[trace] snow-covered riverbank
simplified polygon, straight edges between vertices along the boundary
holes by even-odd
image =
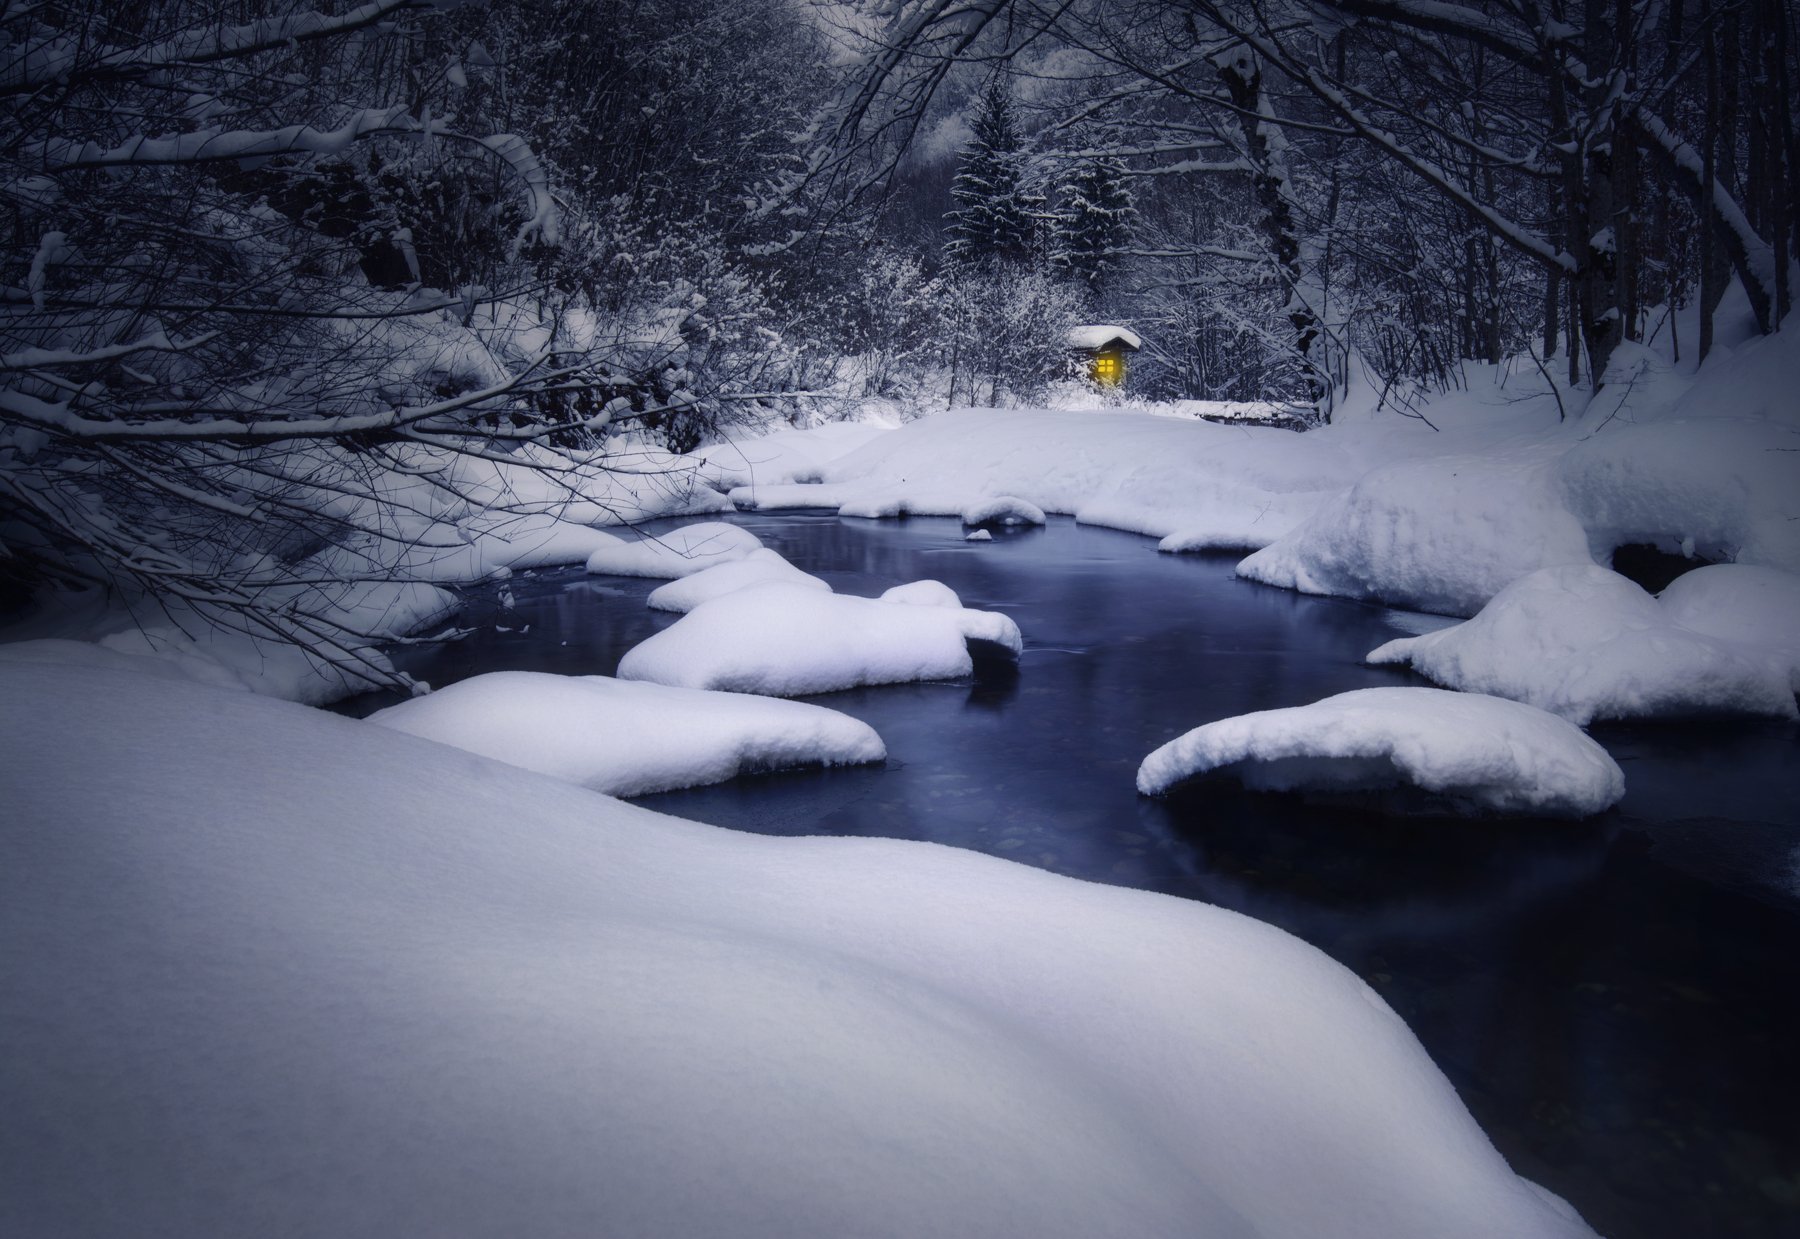
[[[1572,1236],[1590,1233],[1565,1206],[1512,1175],[1404,1025],[1361,981],[1297,939],[1241,916],[1186,901],[1093,885],[930,845],[861,840],[770,839],[680,822],[569,785],[385,729],[246,694],[111,669],[0,664],[0,744],[12,766],[0,905],[7,947],[0,973],[2,1230],[9,1234],[654,1235],[959,1235]]]

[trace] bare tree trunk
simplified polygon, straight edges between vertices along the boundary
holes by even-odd
[[[1293,346],[1302,366],[1305,398],[1316,410],[1322,410],[1327,396],[1314,351],[1321,334],[1320,321],[1301,291],[1303,276],[1300,242],[1291,205],[1284,158],[1275,150],[1271,140],[1276,127],[1261,118],[1269,114],[1262,92],[1262,69],[1253,51],[1241,47],[1237,53],[1218,67],[1233,104],[1247,117],[1242,127],[1264,231],[1274,255],[1278,277],[1286,302],[1286,314],[1292,329]]]
[[[1587,114],[1584,157],[1583,227],[1587,230],[1586,255],[1577,276],[1582,334],[1589,359],[1590,377],[1596,386],[1603,380],[1609,358],[1624,335],[1619,291],[1620,250],[1615,158],[1620,134],[1611,97],[1612,75],[1623,71],[1612,25],[1612,7],[1604,0],[1584,0],[1585,33],[1584,50],[1588,79],[1583,91]]]

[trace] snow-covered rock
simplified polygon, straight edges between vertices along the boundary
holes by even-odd
[[[960,515],[964,526],[978,526],[990,524],[1015,525],[1019,524],[1042,525],[1047,521],[1042,509],[1027,501],[1013,496],[998,496],[979,501],[966,507]]]
[[[959,596],[948,585],[936,580],[924,579],[889,588],[880,595],[880,601],[914,605],[959,608],[963,605]]]
[[[566,676],[517,671],[482,674],[374,713],[369,721],[616,796],[628,796],[720,782],[744,774],[810,765],[837,766],[882,761],[887,754],[879,736],[866,724],[839,712],[808,704],[618,680],[601,676]]]
[[[992,533],[985,529],[976,529],[966,534],[964,540],[970,542],[979,542],[992,541],[993,537]]]
[[[1403,1023],[1360,979],[1296,938],[1222,908],[1088,883],[944,847],[875,839],[770,838],[682,822],[368,724],[250,696],[113,672],[0,664],[0,750],[8,755],[0,830],[0,1114],[0,1233],[11,1235],[592,1235],[949,1237],[1240,1236],[1293,1239],[1571,1239],[1592,1234],[1570,1211],[1511,1172]]]
[[[745,557],[762,545],[755,535],[741,527],[721,522],[702,522],[679,527],[662,534],[601,547],[588,558],[586,568],[590,574],[632,576],[671,579],[684,577],[721,563]]]
[[[1222,770],[1253,790],[1351,792],[1379,792],[1402,786],[1419,788],[1458,811],[1577,818],[1598,814],[1618,801],[1625,791],[1622,772],[1605,750],[1573,725],[1543,710],[1500,698],[1433,689],[1396,687],[1355,690],[1307,705],[1226,718],[1194,729],[1153,751],[1141,764],[1136,783],[1141,794],[1163,794],[1185,779]]]
[[[759,547],[742,558],[715,564],[690,575],[673,580],[653,590],[646,601],[651,608],[684,613],[706,601],[750,586],[780,581],[829,592],[830,586],[822,580],[796,568],[777,552],[765,547]]]
[[[940,605],[917,605],[826,593],[783,582],[746,588],[702,604],[669,627],[627,652],[618,667],[619,678],[688,687],[782,696],[830,692],[864,685],[955,678],[970,674],[973,667],[967,644],[971,639],[995,643],[1017,653],[1023,645],[1016,623],[1002,614]]]
[[[1800,575],[1771,568],[1738,564],[1709,565],[1682,574],[1657,596],[1664,617],[1675,625],[1786,661],[1794,690],[1800,691]]]
[[[1591,564],[1543,570],[1526,576],[1499,592],[1473,619],[1447,629],[1388,642],[1368,655],[1371,664],[1404,664],[1447,687],[1524,701],[1582,724],[1596,719],[1723,714],[1796,716],[1788,661],[1678,627],[1650,595],[1622,576]]]

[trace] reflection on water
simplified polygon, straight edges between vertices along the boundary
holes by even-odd
[[[1028,646],[1018,663],[984,661],[966,682],[871,688],[810,698],[870,722],[891,751],[886,767],[770,775],[641,801],[680,816],[763,833],[869,835],[932,840],[1077,876],[1204,900],[1286,927],[1360,973],[1406,1019],[1516,1169],[1568,1198],[1607,1236],[1796,1236],[1800,1231],[1800,916],[1788,882],[1800,828],[1800,729],[1790,724],[1607,726],[1594,729],[1628,774],[1627,799],[1608,816],[1588,824],[1398,819],[1203,783],[1163,801],[1134,794],[1136,764],[1162,742],[1199,723],[1363,687],[1419,682],[1403,671],[1361,666],[1360,656],[1397,633],[1390,611],[1338,600],[1308,598],[1235,580],[1232,557],[1163,557],[1147,539],[1060,522],[968,545],[955,521],[868,522],[790,513],[736,518],[795,563],[846,592],[870,595],[921,576],[945,580],[971,605],[1007,611],[1021,624]],[[609,674],[629,646],[672,621],[641,602],[657,582],[590,578],[570,569],[513,581],[514,609],[476,614],[486,629],[455,648],[416,655],[413,669],[438,684],[498,667]]]

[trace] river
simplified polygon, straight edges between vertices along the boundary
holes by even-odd
[[[1372,605],[1297,595],[1235,579],[1234,556],[1160,556],[1149,539],[1060,520],[969,544],[955,520],[862,521],[787,512],[730,518],[841,592],[872,595],[900,582],[935,577],[975,606],[1013,615],[1027,639],[1019,662],[983,663],[968,681],[870,688],[809,698],[874,725],[891,754],[883,767],[767,775],[639,800],[662,812],[750,832],[915,838],[988,853],[1084,879],[1157,891],[1234,908],[1300,935],[1366,979],[1405,1019],[1517,1171],[1569,1199],[1601,1234],[1617,1239],[1795,1236],[1800,1222],[1800,724],[1719,722],[1597,726],[1592,732],[1624,767],[1629,789],[1619,808],[1592,822],[1397,819],[1206,784],[1164,801],[1139,798],[1132,783],[1139,760],[1165,740],[1203,722],[1371,686],[1420,682],[1408,672],[1360,665],[1367,650],[1426,621]],[[405,666],[435,684],[498,668],[609,675],[626,649],[676,619],[643,606],[656,581],[589,577],[576,568],[527,575],[472,595],[473,635],[453,645],[405,653]],[[374,696],[345,704],[351,714],[383,704]]]

